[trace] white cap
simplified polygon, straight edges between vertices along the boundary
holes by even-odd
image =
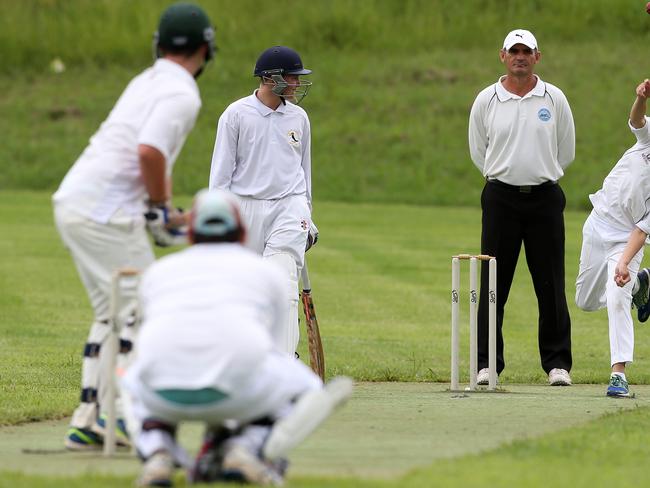
[[[536,38],[534,36],[530,31],[521,29],[517,29],[510,32],[506,37],[504,41],[503,48],[505,50],[509,50],[513,46],[517,44],[523,44],[532,49],[538,49]]]
[[[241,227],[239,203],[235,195],[225,190],[212,190],[204,189],[198,192],[194,200],[192,212],[192,220],[191,224],[194,234],[209,236],[223,236],[231,232],[235,231]]]

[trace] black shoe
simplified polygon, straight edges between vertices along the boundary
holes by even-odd
[[[649,268],[642,268],[637,275],[639,287],[636,293],[632,297],[632,302],[637,308],[637,315],[639,322],[646,322],[650,316],[650,288],[649,284],[650,270]]]
[[[224,441],[230,437],[234,432],[228,428],[223,427],[219,428],[209,428],[206,432],[203,443],[198,453],[193,466],[190,472],[190,478],[193,483],[205,482],[206,483],[223,480],[232,481],[246,481],[242,479],[225,479],[222,468],[222,464],[224,452],[223,447]]]

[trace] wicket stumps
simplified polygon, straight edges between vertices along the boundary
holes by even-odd
[[[495,257],[484,255],[459,254],[452,257],[451,322],[451,391],[459,391],[459,312],[460,260],[469,260],[469,339],[470,346],[469,361],[469,391],[475,391],[477,386],[477,361],[478,357],[477,348],[478,277],[477,267],[477,261],[489,261],[489,289],[488,293],[489,301],[488,363],[489,377],[488,390],[495,390],[497,381],[496,360],[496,278],[497,266]]]
[[[122,284],[125,279],[131,279],[137,282],[140,273],[138,269],[125,267],[115,270],[111,282],[110,313],[111,330],[104,346],[108,359],[107,365],[109,373],[109,380],[107,384],[107,395],[105,434],[103,448],[103,452],[105,456],[111,456],[115,454],[117,441],[116,439],[117,417],[116,406],[117,376],[117,357],[119,350],[120,319],[119,315],[122,293]]]

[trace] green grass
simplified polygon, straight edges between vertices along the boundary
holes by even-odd
[[[329,374],[346,374],[366,381],[449,381],[449,319],[450,255],[479,249],[480,212],[476,209],[317,202],[315,217],[323,238],[309,255],[317,312],[320,318]],[[0,364],[0,425],[68,414],[76,404],[82,348],[91,318],[90,307],[71,261],[53,226],[48,193],[31,192],[1,192],[0,197],[0,220],[5,238],[0,243],[3,259],[0,265],[0,301],[3,311],[0,334],[4,360]],[[590,314],[578,311],[572,303],[584,212],[567,212],[567,293],[573,320],[574,364],[573,377],[576,382],[602,382],[607,378],[609,356],[606,313],[600,312]],[[506,369],[502,375],[506,382],[537,383],[545,381],[537,350],[536,301],[526,266],[520,263],[506,310]],[[637,362],[629,368],[631,381],[650,384],[650,370],[644,360],[650,353],[645,327],[637,330]],[[465,321],[467,310],[463,301],[461,320]],[[468,340],[464,334],[461,346],[464,352]],[[307,357],[303,341],[300,352]]]
[[[323,238],[309,255],[315,299],[325,345],[329,375],[347,374],[364,381],[449,381],[449,257],[453,252],[477,250],[481,212],[473,208],[435,207],[377,204],[353,204],[318,201],[316,216]],[[48,192],[0,191],[0,250],[5,258],[0,263],[0,302],[3,314],[0,323],[0,425],[67,416],[77,404],[82,347],[90,319],[90,308],[71,261],[53,228]],[[615,416],[551,437],[517,443],[489,454],[438,461],[397,481],[370,481],[297,477],[291,486],[319,487],[334,486],[406,486],[411,487],[438,486],[488,486],[500,475],[504,486],[516,486],[521,479],[529,486],[541,486],[546,480],[544,471],[533,467],[557,463],[563,470],[557,486],[582,485],[579,476],[613,482],[625,470],[636,475],[638,459],[647,449],[636,430],[645,431],[650,415],[647,408],[638,413]],[[580,243],[580,231],[586,212],[567,212],[567,288],[573,321],[574,381],[584,383],[605,383],[608,373],[609,353],[605,312],[589,314],[576,310],[571,299]],[[539,364],[536,340],[536,303],[526,268],[521,262],[507,308],[505,333],[507,366],[502,378],[505,383],[544,384],[545,378]],[[70,479],[42,478],[2,472],[0,486],[113,486],[127,478],[86,475]],[[649,349],[646,328],[637,328],[636,362],[627,370],[632,384],[650,384]],[[607,467],[608,455],[604,438],[614,452],[625,445],[626,455],[618,457],[616,467]],[[300,348],[302,357],[307,357],[303,338]],[[463,336],[462,349],[467,350],[467,337]]]
[[[646,438],[650,423],[650,410],[646,407],[629,412],[610,414],[576,428],[553,433],[543,437],[516,441],[483,453],[435,461],[426,467],[416,469],[404,476],[392,480],[370,479],[344,477],[292,476],[287,486],[306,488],[335,488],[377,487],[388,488],[471,487],[521,487],[544,488],[550,485],[562,488],[577,487],[593,488],[610,486],[633,487],[643,486],[647,473],[646,461],[650,452]],[[133,476],[87,474],[83,476],[66,477],[26,475],[5,471],[0,478],[0,488],[31,488],[59,486],[72,488],[132,486]],[[185,486],[180,475],[177,479],[179,486]]]
[[[644,436],[650,426],[650,411],[646,408],[624,414],[610,415],[582,427],[547,436],[539,440],[519,441],[491,452],[449,461],[435,462],[431,467],[414,472],[399,482],[399,486],[418,487],[432,486],[515,487],[546,487],[550,485],[562,487],[600,487],[611,486],[634,487],[642,485],[647,475],[646,464],[650,450]]]
[[[609,483],[629,466],[625,459],[613,469],[595,466],[608,454],[605,446],[624,442],[639,443],[647,424],[650,387],[636,385],[634,389],[638,396],[635,400],[614,400],[604,397],[604,385],[575,385],[571,388],[553,388],[546,385],[508,385],[508,393],[456,396],[444,391],[444,386],[421,383],[366,383],[357,385],[352,399],[316,433],[293,452],[289,486],[346,486],[364,478],[381,486],[493,486],[496,477],[511,487],[524,480],[538,487],[546,471],[538,469],[531,474],[531,465],[559,464],[559,486],[568,486],[567,481],[580,481],[578,475],[584,466],[595,467],[600,483]],[[126,453],[114,457],[110,462],[97,453],[58,453],[43,454],[43,450],[60,449],[61,433],[65,431],[66,421],[59,421],[27,425],[3,430],[0,436],[0,474],[19,469],[28,475],[27,480],[43,478],[58,486],[65,483],[60,477],[85,480],[90,486],[101,485],[98,476],[112,476],[134,479],[139,471],[139,461]],[[188,423],[180,428],[179,441],[193,453],[198,448],[202,425]],[[502,461],[513,467],[511,474],[501,474]],[[648,452],[643,446],[639,456],[632,457],[632,472],[636,470],[633,464]],[[586,429],[600,436],[598,442],[591,442]],[[25,449],[41,448],[40,454],[20,452]],[[590,442],[575,452],[574,444]],[[180,472],[178,478],[179,486],[185,486]],[[8,474],[7,481],[14,481],[15,474]],[[566,435],[569,428],[576,435]]]
[[[567,292],[573,321],[574,381],[603,384],[608,374],[607,314],[578,312],[572,301],[583,222],[589,207],[588,198],[633,139],[624,126],[636,83],[645,77],[650,21],[638,0],[355,0],[279,0],[271,5],[252,0],[207,0],[201,1],[217,25],[218,56],[199,81],[204,107],[175,168],[175,190],[187,196],[207,184],[216,120],[227,104],[251,92],[256,82],[250,75],[256,56],[276,42],[297,48],[313,72],[313,89],[303,104],[312,118],[315,215],[323,238],[309,256],[315,299],[325,344],[329,374],[349,374],[361,381],[447,381],[449,376],[449,255],[462,250],[479,250],[480,215],[477,207],[483,181],[469,159],[466,140],[468,110],[477,92],[503,73],[496,54],[505,33],[515,27],[529,28],[537,35],[543,55],[539,75],[562,88],[571,102],[577,129],[577,156],[562,182],[567,196]],[[107,114],[130,78],[150,63],[150,38],[160,12],[169,0],[0,0],[0,45],[3,53],[0,69],[0,131],[4,137],[0,149],[0,297],[0,425],[68,416],[77,403],[83,341],[88,331],[90,308],[71,261],[53,228],[49,196]],[[618,414],[544,438],[519,441],[484,454],[439,461],[393,481],[298,476],[291,486],[311,487],[548,486],[639,486],[644,478],[650,411],[646,408]],[[544,383],[536,342],[536,302],[524,262],[520,264],[506,312],[506,366],[503,382]],[[133,478],[95,475],[65,478],[47,478],[2,472],[0,487],[128,486]],[[635,363],[628,368],[631,383],[650,384],[648,331],[637,328]],[[61,57],[68,69],[58,76],[48,69],[51,59]]]
[[[302,53],[305,64],[313,69],[314,86],[304,105],[312,119],[314,196],[319,200],[463,206],[478,205],[482,178],[469,159],[466,139],[468,112],[476,94],[504,71],[496,54],[506,32],[516,26],[527,26],[537,33],[543,55],[538,73],[563,89],[571,102],[577,127],[577,157],[563,180],[570,209],[588,209],[587,195],[600,187],[604,177],[633,139],[625,125],[636,84],[643,78],[650,21],[638,0],[594,0],[587,5],[584,0],[509,1],[317,0],[310,2],[287,1],[260,9],[259,2],[244,0],[237,2],[203,2],[218,26],[219,55],[199,81],[205,106],[175,168],[175,189],[188,195],[207,185],[216,121],[226,105],[254,90],[253,64],[260,51],[274,43],[290,44]],[[165,1],[89,0],[1,0],[0,45],[6,46],[0,71],[0,131],[5,135],[0,150],[0,188],[54,189],[107,114],[130,78],[150,63],[150,37]],[[61,57],[69,69],[58,76],[48,70],[51,58]]]

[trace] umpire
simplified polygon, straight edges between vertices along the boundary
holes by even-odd
[[[571,327],[565,292],[565,233],[563,213],[566,201],[558,181],[575,156],[575,133],[572,115],[567,99],[560,89],[541,80],[533,71],[541,56],[535,37],[530,31],[518,29],[508,33],[499,55],[507,73],[479,93],[472,107],[469,122],[469,144],[472,160],[487,180],[481,196],[482,218],[481,253],[495,256],[498,261],[497,290],[497,373],[505,368],[502,328],[505,307],[515,271],[522,242],[538,302],[539,317],[538,336],[541,363],[551,385],[571,385]],[[488,384],[488,270],[483,262],[478,320],[478,384]]]

